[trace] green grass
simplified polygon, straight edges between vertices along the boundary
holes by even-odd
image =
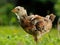
[[[17,26],[0,26],[0,45],[36,45],[36,44],[32,36],[30,35],[26,36],[27,34],[21,27]],[[42,36],[42,38],[40,38],[39,43],[38,41],[37,45],[60,45],[60,39],[58,37],[58,31],[56,29],[52,29],[50,32]]]

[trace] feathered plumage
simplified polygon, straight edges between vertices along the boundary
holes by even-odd
[[[24,29],[26,32],[34,36],[35,41],[37,41],[39,37],[40,37],[46,33],[49,32],[52,27],[52,22],[54,21],[55,15],[53,14],[48,15],[45,17],[44,17],[37,15],[31,14],[29,17],[27,14],[26,8],[25,10],[24,7],[18,6],[16,7],[11,11],[14,12],[16,14],[18,19],[19,19],[20,23],[20,24]]]

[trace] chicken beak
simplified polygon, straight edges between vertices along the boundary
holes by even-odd
[[[17,11],[18,10],[14,9],[10,12],[16,13]]]

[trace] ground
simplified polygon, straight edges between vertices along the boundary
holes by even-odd
[[[28,34],[19,26],[0,26],[0,45],[36,45],[35,41],[34,41],[32,36]],[[50,32],[42,36],[42,38],[40,38],[39,43],[38,41],[37,45],[60,45],[60,39],[58,35],[58,30],[53,28]]]

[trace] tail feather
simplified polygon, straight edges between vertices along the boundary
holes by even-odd
[[[53,22],[56,16],[54,14],[50,14],[50,15],[45,16]]]
[[[56,16],[54,14],[50,14],[50,20],[53,22]]]

